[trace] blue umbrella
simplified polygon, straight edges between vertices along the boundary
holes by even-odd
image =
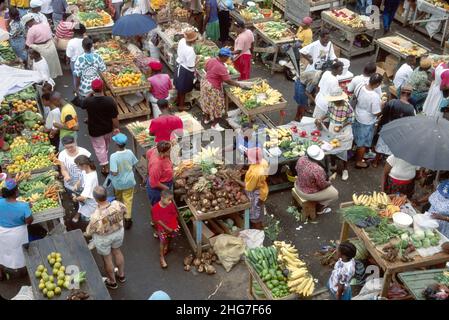
[[[112,34],[118,36],[128,37],[140,35],[147,33],[153,29],[157,27],[157,23],[150,17],[145,15],[139,14],[132,14],[126,15],[121,17],[116,21],[112,30]]]

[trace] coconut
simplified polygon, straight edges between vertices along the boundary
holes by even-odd
[[[217,206],[218,205],[218,201],[216,200],[212,200],[211,203],[212,206]]]

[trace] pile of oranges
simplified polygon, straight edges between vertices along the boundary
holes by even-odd
[[[118,87],[124,87],[137,86],[141,85],[142,81],[142,74],[140,73],[124,73],[126,74],[121,74],[117,76],[113,79],[113,86]]]

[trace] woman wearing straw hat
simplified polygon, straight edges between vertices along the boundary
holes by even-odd
[[[328,113],[315,121],[318,128],[321,128],[325,119],[329,119],[329,131],[333,134],[335,139],[338,139],[339,143],[338,149],[343,150],[335,156],[342,160],[343,163],[342,180],[346,181],[349,177],[347,166],[347,150],[351,150],[353,142],[352,125],[354,118],[354,112],[351,106],[348,102],[348,97],[339,86],[338,88],[334,88],[327,97],[328,105]],[[334,155],[331,158],[331,163],[334,167],[336,163]]]
[[[412,90],[410,98],[410,102],[415,108],[416,112],[421,112],[425,100],[428,94],[431,83],[432,71],[431,73],[432,61],[430,58],[422,58],[420,61],[420,65],[413,71],[406,83],[412,87]]]
[[[194,76],[196,61],[197,63],[197,57],[193,47],[194,44],[198,38],[198,34],[193,30],[189,30],[184,33],[184,38],[179,41],[177,51],[177,57],[176,61],[177,65],[174,74],[174,82],[177,92],[177,102],[179,111],[185,111],[185,95],[193,90],[195,74]]]

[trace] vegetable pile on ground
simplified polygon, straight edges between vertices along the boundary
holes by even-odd
[[[142,145],[148,146],[152,146],[155,144],[154,139],[155,141],[155,137],[149,135],[148,125],[146,125],[141,122],[136,121],[136,122],[131,123],[127,126],[132,132],[137,142]]]
[[[104,78],[108,84],[113,87],[120,88],[132,87],[144,85],[146,81],[145,77],[140,71],[133,63],[129,62],[119,64],[115,64],[108,67],[107,71],[103,73]]]
[[[278,262],[278,254],[277,249],[273,246],[268,247],[259,247],[246,250],[245,255],[248,262],[256,271],[259,276],[275,298],[281,298],[289,295],[289,287],[287,283],[287,278]],[[263,296],[263,292],[256,287],[255,293],[259,296]]]
[[[213,150],[204,149],[194,160],[195,163],[182,162],[175,171],[175,194],[180,197],[182,201],[187,201],[197,210],[199,214],[203,213],[216,211],[248,203],[248,199],[242,187],[238,182],[241,178],[241,172],[232,168],[217,163],[210,155],[213,154]],[[201,155],[206,153],[207,156]]]
[[[61,253],[57,252],[51,252],[47,257],[48,269],[44,263],[40,264],[35,271],[35,277],[40,280],[38,287],[44,297],[50,299],[61,294],[63,289],[71,289],[72,284],[78,286],[86,281],[86,272],[80,272],[72,276],[68,274],[68,271],[64,265]]]
[[[17,57],[13,50],[8,41],[1,41],[0,44],[0,62],[11,62],[15,60],[16,60]]]
[[[202,252],[201,257],[196,259],[192,254],[184,258],[184,271],[190,271],[194,267],[200,273],[204,272],[207,274],[211,275],[216,273],[216,269],[212,264],[218,260],[217,256],[211,247],[207,252]]]
[[[290,29],[290,28],[288,24],[284,22],[269,21],[269,22],[255,24],[255,25],[258,29],[262,31],[270,38],[276,40],[283,40],[292,39],[296,36],[294,34]]]
[[[269,106],[277,104],[283,101],[282,95],[279,91],[274,89],[264,80],[258,80],[260,81],[255,81],[250,89],[243,89],[239,87],[233,87],[230,89],[232,94],[238,98],[243,106],[248,109],[252,109],[257,108],[263,106]]]
[[[101,56],[105,63],[109,63],[119,61],[123,61],[127,60],[132,61],[134,57],[130,53],[122,44],[115,40],[110,40],[96,43],[96,48],[97,46],[96,52]]]
[[[103,10],[99,10],[95,11],[83,12],[78,12],[78,17],[81,23],[82,23],[88,28],[102,27],[108,25],[110,25],[113,21],[111,17],[108,13]]]

